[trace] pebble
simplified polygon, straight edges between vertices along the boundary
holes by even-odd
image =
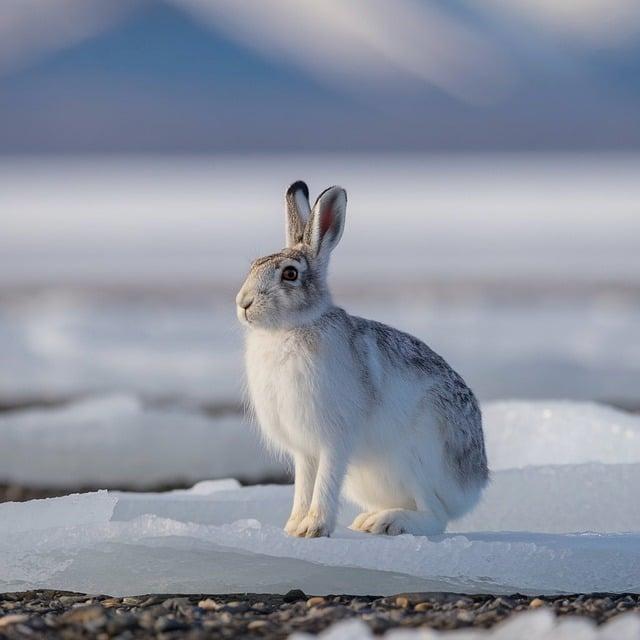
[[[121,599],[115,598],[109,598],[102,600],[100,604],[104,607],[107,608],[115,608],[120,606],[123,604]]]
[[[269,622],[268,622],[264,620],[253,620],[247,625],[247,629],[252,630],[262,629],[263,628],[269,626]]]
[[[307,607],[311,608],[312,607],[316,607],[324,604],[327,602],[325,598],[320,596],[315,596],[310,598],[306,601],[306,603]]]
[[[293,590],[285,596],[264,594],[206,595],[143,595],[120,598],[41,590],[15,594],[0,594],[0,625],[12,628],[0,631],[0,636],[73,640],[135,640],[142,638],[153,640],[176,640],[185,636],[192,640],[204,640],[208,637],[259,637],[268,640],[279,640],[295,632],[320,633],[338,620],[356,618],[365,621],[374,633],[383,634],[392,629],[422,626],[440,630],[474,627],[490,628],[510,617],[514,611],[545,606],[558,615],[575,614],[587,616],[598,624],[631,611],[640,612],[640,595],[588,594],[555,598],[530,598],[522,595],[502,596],[480,595],[468,596],[449,593],[404,593],[386,597],[352,596],[345,595],[307,596],[300,590]]]
[[[4,628],[12,625],[24,622],[28,620],[29,616],[22,614],[9,614],[4,616],[0,617],[0,628]]]
[[[177,619],[170,617],[159,617],[154,626],[155,630],[160,632],[177,631],[185,630],[189,628],[189,625],[186,623]]]
[[[404,596],[399,596],[395,598],[395,603],[398,607],[407,608],[408,608],[410,604],[410,600],[408,597]]]
[[[162,606],[167,609],[172,610],[177,609],[182,606],[189,605],[189,599],[185,597],[175,597],[164,600],[162,603]]]
[[[245,601],[232,601],[225,604],[224,606],[224,610],[237,613],[242,612],[248,611],[250,607],[249,603]]]
[[[142,602],[142,598],[138,597],[126,597],[122,598],[122,604],[129,606],[137,606]]]
[[[306,594],[302,590],[298,589],[292,589],[286,593],[283,597],[283,601],[286,603],[290,603],[295,602],[302,600],[306,600],[307,598]]]
[[[159,604],[163,602],[164,598],[156,596],[151,596],[141,601],[139,605],[141,607],[147,607]]]
[[[106,627],[107,631],[111,634],[114,635],[126,630],[134,628],[138,626],[138,619],[136,615],[131,613],[126,612],[112,617],[108,620]]]
[[[75,595],[65,595],[58,598],[59,602],[66,606],[71,605],[82,602],[86,602],[88,596],[79,595],[81,596]]]
[[[62,619],[66,622],[74,624],[84,624],[103,619],[106,621],[105,612],[104,608],[99,605],[86,605],[73,608],[63,614]]]
[[[468,610],[462,609],[457,612],[456,617],[458,621],[463,622],[472,622],[474,617],[472,612]]]

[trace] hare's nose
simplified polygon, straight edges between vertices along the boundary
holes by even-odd
[[[246,310],[252,305],[254,299],[252,295],[240,292],[236,299],[236,305]]]

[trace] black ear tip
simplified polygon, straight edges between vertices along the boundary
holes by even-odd
[[[298,180],[289,186],[286,193],[287,196],[292,195],[299,191],[303,192],[306,199],[310,198],[309,197],[309,190],[307,185],[304,181]]]

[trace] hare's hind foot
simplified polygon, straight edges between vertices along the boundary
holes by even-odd
[[[367,531],[364,528],[364,524],[371,516],[375,515],[376,511],[371,511],[367,512],[364,512],[358,515],[351,524],[349,528],[356,531]]]
[[[361,531],[376,534],[396,535],[407,534],[425,536],[443,534],[447,524],[428,511],[416,511],[404,509],[386,509],[381,511],[371,512],[365,512],[356,517],[350,528]]]

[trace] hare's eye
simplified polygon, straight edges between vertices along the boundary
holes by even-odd
[[[298,277],[298,272],[296,268],[292,266],[288,266],[283,269],[282,274],[282,279],[288,281],[295,281]]]

